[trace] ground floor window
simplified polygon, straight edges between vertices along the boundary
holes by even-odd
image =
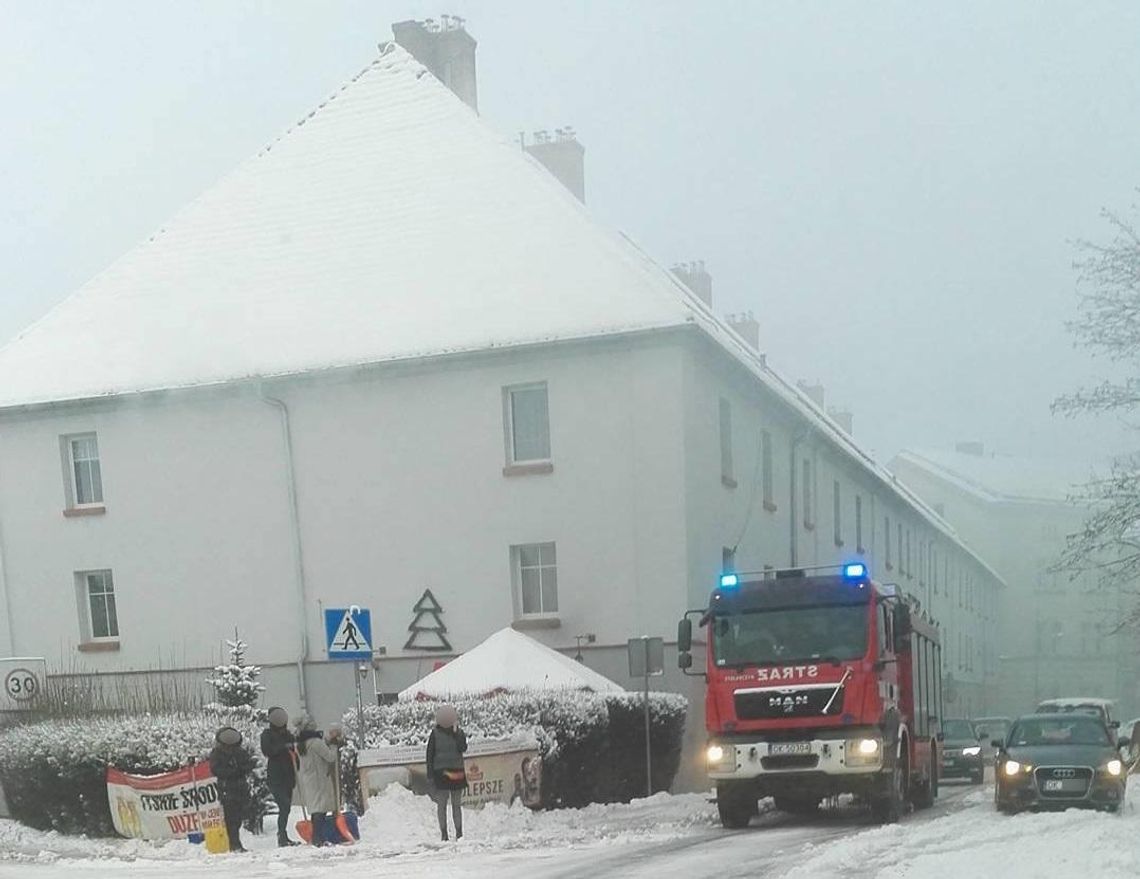
[[[511,550],[513,572],[518,598],[518,606],[523,616],[556,614],[558,610],[558,586],[555,542],[548,542],[513,546]]]
[[[116,601],[112,574],[110,570],[80,572],[76,575],[81,615],[86,639],[92,640],[118,638],[119,634]]]

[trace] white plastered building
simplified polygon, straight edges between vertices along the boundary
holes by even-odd
[[[786,382],[702,300],[619,233],[604,228],[536,161],[490,128],[398,46],[392,46],[297,125],[215,185],[0,352],[0,654],[44,655],[57,674],[180,668],[195,680],[220,658],[220,644],[238,628],[270,687],[265,699],[331,719],[354,700],[351,670],[326,658],[321,610],[357,604],[372,610],[378,691],[395,692],[507,624],[569,652],[582,634],[584,661],[614,680],[626,681],[624,642],[634,635],[672,636],[684,610],[704,605],[723,565],[746,571],[864,559],[877,575],[928,601],[944,559],[991,597],[1001,579],[932,511],[871,460],[808,396]],[[437,598],[451,653],[406,648],[414,605],[427,588]],[[655,685],[692,693],[694,730],[701,727],[700,684],[672,669]],[[977,644],[987,630],[970,622]]]

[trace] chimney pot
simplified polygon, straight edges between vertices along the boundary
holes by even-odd
[[[475,56],[476,42],[463,28],[464,20],[456,16],[442,15],[442,25],[429,18],[421,22],[412,20],[394,23],[392,27],[395,42],[404,48],[462,100],[477,111],[477,82]]]
[[[681,263],[672,267],[673,274],[707,305],[712,307],[712,278],[705,268],[704,261],[692,261],[687,264]]]

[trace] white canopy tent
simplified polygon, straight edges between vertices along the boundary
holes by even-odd
[[[444,699],[462,696],[475,696],[504,691],[533,690],[589,690],[595,692],[624,692],[622,687],[584,665],[509,627],[497,632],[469,651],[423,678],[398,694],[401,700],[421,698]]]

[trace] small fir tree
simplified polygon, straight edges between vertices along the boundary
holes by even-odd
[[[215,666],[213,677],[207,678],[207,682],[215,688],[215,702],[208,707],[219,712],[232,711],[256,713],[255,707],[265,687],[257,681],[262,671],[259,666],[247,664],[244,658],[249,645],[241,639],[236,630],[234,640],[227,640],[230,657],[230,664]]]

